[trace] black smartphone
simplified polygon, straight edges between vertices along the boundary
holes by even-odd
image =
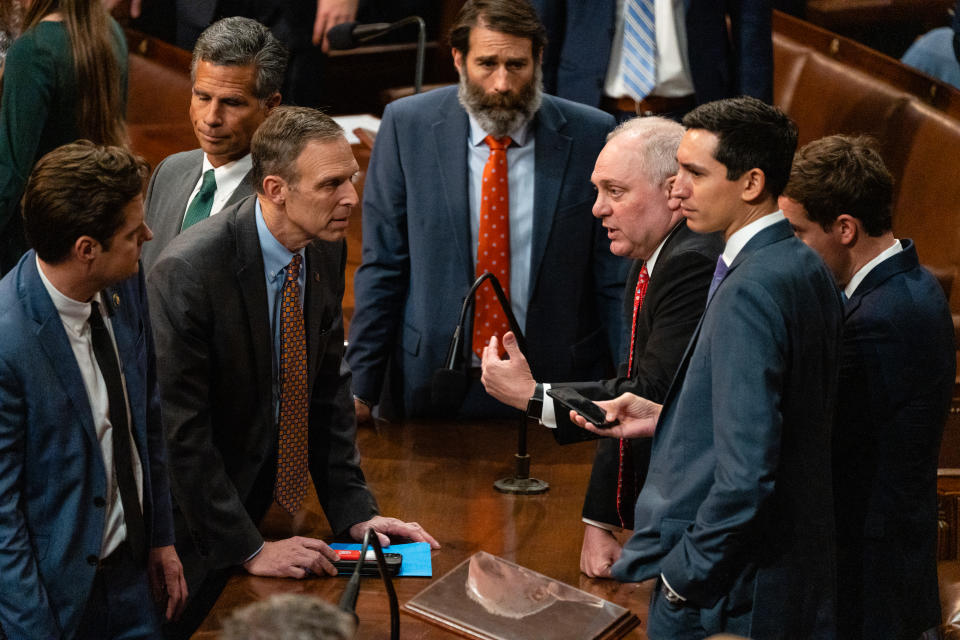
[[[574,411],[598,428],[609,428],[620,423],[616,420],[607,423],[605,411],[596,404],[572,388],[561,387],[548,389],[546,393],[566,408]]]
[[[359,560],[360,550],[335,550],[341,558],[333,563],[340,576],[348,577],[352,575]],[[361,567],[360,576],[379,576],[379,570],[376,560],[375,552],[371,549],[367,551],[366,558]],[[400,569],[402,562],[402,555],[398,553],[384,553],[385,566],[389,576],[396,576]]]

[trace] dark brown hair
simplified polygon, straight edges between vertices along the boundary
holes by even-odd
[[[41,260],[50,263],[62,262],[68,255],[77,238],[86,235],[98,241],[108,251],[110,247],[110,240],[125,221],[124,207],[142,192],[148,173],[146,162],[123,147],[97,145],[85,139],[55,149],[42,157],[35,166],[27,182],[22,202],[22,214],[27,238]]]
[[[808,143],[796,155],[784,195],[800,203],[806,210],[808,217],[828,231],[840,214],[848,214],[861,221],[868,235],[876,237],[892,229],[892,208],[893,180],[881,157],[875,140],[868,136],[831,135]]]
[[[116,145],[127,144],[119,66],[113,44],[113,33],[107,11],[100,0],[33,0],[27,11],[23,26],[23,31],[33,28],[46,16],[59,11],[68,34],[75,72],[79,99],[79,110],[76,123],[81,136],[100,144]]]
[[[310,141],[329,142],[343,137],[343,129],[330,117],[318,109],[304,107],[282,106],[274,109],[258,128],[251,140],[251,152],[252,164],[251,177],[258,193],[263,193],[263,179],[269,175],[278,175],[291,184],[297,183],[299,179],[296,169],[296,160]]]
[[[531,40],[533,58],[537,61],[547,42],[546,31],[532,6],[525,0],[467,0],[459,12],[448,38],[450,46],[456,49],[466,56],[469,51],[469,36],[472,29],[479,24],[490,30]]]

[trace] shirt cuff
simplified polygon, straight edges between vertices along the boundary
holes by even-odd
[[[554,429],[557,428],[556,412],[553,398],[547,395],[546,391],[550,388],[550,383],[543,383],[544,396],[542,405],[542,409],[540,421],[543,426]]]
[[[261,552],[264,547],[264,543],[261,543],[260,547],[243,562],[244,565],[254,558],[255,557]]]
[[[669,590],[678,600],[685,603],[687,599],[678,593],[672,588],[662,572],[659,574],[665,588]]]
[[[622,527],[615,525],[594,520],[584,517],[580,518],[584,524],[605,530],[614,533],[620,532],[624,530]]]

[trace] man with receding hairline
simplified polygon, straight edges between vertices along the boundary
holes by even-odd
[[[319,110],[279,106],[256,131],[251,144],[252,174],[258,192],[174,240],[161,255],[148,279],[159,358],[158,367],[170,461],[177,541],[191,594],[182,624],[166,629],[170,637],[188,637],[209,611],[232,572],[241,567],[251,575],[296,578],[334,573],[335,551],[298,527],[310,479],[333,532],[360,540],[369,527],[377,531],[384,545],[393,537],[438,544],[419,524],[381,516],[359,465],[349,370],[341,363],[343,350],[342,307],[346,253],[345,234],[358,197],[352,182],[359,168],[340,126]],[[281,540],[269,540],[259,526],[271,508],[284,529]]]

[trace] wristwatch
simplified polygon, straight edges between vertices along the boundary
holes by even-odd
[[[533,396],[528,401],[526,412],[526,417],[533,419],[540,420],[542,416],[543,401],[544,393],[544,388],[542,383],[537,383],[535,389]]]

